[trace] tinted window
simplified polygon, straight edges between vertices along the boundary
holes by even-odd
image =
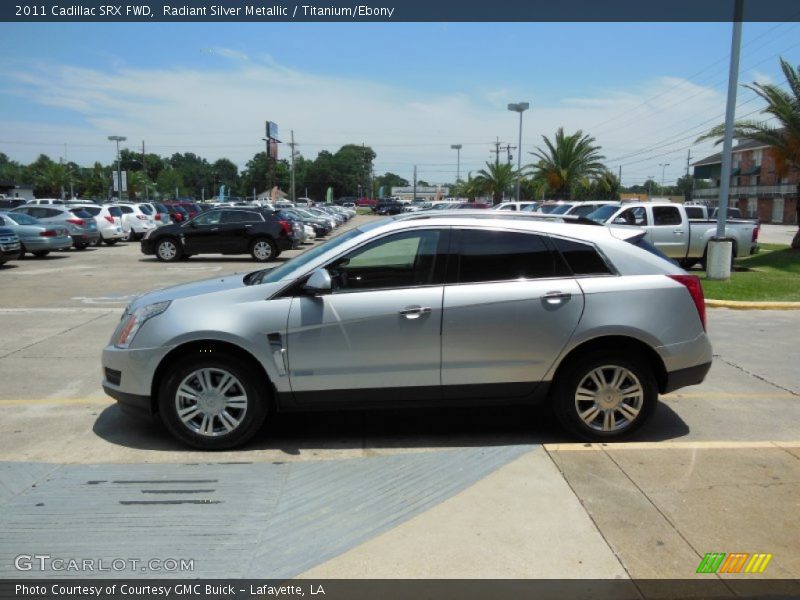
[[[438,230],[421,230],[390,235],[368,244],[335,261],[329,268],[334,285],[334,289],[337,293],[376,289],[410,287],[437,283],[441,278],[437,273],[437,259],[441,258],[437,252],[442,232]]]
[[[643,207],[635,207],[623,211],[614,221],[614,223],[618,223],[631,225],[644,226],[648,224],[646,209]]]
[[[19,225],[34,225],[38,224],[38,220],[26,214],[20,213],[19,214],[9,215],[7,218],[12,221]]]
[[[85,207],[80,210],[82,210],[88,213],[93,216],[97,216],[100,213],[101,209],[100,207]]]
[[[92,215],[88,213],[85,209],[72,209],[68,212],[70,212],[76,217],[83,219],[91,219]]]
[[[227,211],[223,211],[222,216],[221,223],[231,223],[254,222],[258,221],[259,222],[263,220],[259,214],[251,211],[234,211],[231,210]]]
[[[554,244],[557,249],[566,262],[572,272],[576,275],[610,274],[611,272],[607,264],[599,254],[594,246],[585,243],[569,240],[557,238],[552,238]]]
[[[653,208],[653,213],[654,225],[681,225],[681,216],[678,208],[674,206],[657,206]]]
[[[139,209],[146,215],[150,215],[154,214],[152,209],[149,205],[145,204],[141,204],[140,206],[139,204]]]
[[[460,234],[460,255],[458,275],[458,283],[471,283],[552,277],[555,273],[554,257],[539,236],[531,234],[499,231],[477,230],[462,230]]]
[[[108,210],[109,214],[115,217],[121,217],[122,213],[120,209],[117,207],[109,207]]]
[[[214,210],[200,215],[190,222],[196,225],[215,225],[221,222],[222,211]]]
[[[63,216],[68,218],[70,216],[69,212],[64,211],[56,209],[48,208],[41,208],[39,209],[42,213],[43,217],[47,218]],[[86,214],[86,218],[90,218],[90,216]]]
[[[688,218],[695,219],[703,219],[703,208],[695,206],[696,207],[688,206],[684,208],[688,217]]]
[[[127,206],[120,206],[119,208],[122,213],[127,214],[131,214],[133,213],[133,209],[131,207]]]

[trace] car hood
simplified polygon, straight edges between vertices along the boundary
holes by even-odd
[[[167,287],[149,292],[136,297],[129,304],[127,310],[129,312],[141,307],[164,301],[170,301],[246,288],[257,289],[259,294],[265,298],[281,288],[281,283],[273,283],[248,286],[242,281],[247,273],[241,272],[219,277]]]

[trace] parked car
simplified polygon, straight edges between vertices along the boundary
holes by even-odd
[[[520,211],[528,209],[532,211],[539,207],[540,203],[533,201],[522,201],[518,202],[514,201],[506,201],[508,202],[503,202],[492,207],[493,210],[512,211]]]
[[[331,230],[335,229],[340,223],[334,216],[324,211],[317,207],[304,209],[313,216],[319,217],[321,219],[325,221],[329,224]]]
[[[151,203],[155,210],[154,219],[157,226],[161,226],[171,224],[172,220],[169,209],[163,204],[156,202]]]
[[[302,225],[298,222],[295,228],[288,220],[277,218],[273,211],[257,208],[246,209],[230,207],[209,210],[184,223],[164,226],[147,232],[141,242],[141,252],[146,255],[155,255],[159,260],[167,262],[188,258],[197,254],[250,254],[254,260],[261,262],[273,260],[284,250],[299,247],[302,234]]]
[[[354,203],[356,207],[362,207],[373,208],[378,204],[378,200],[367,198],[358,198]]]
[[[122,229],[124,233],[124,239],[127,241],[135,241],[140,239],[145,236],[147,232],[151,231],[157,227],[155,219],[156,210],[148,203],[121,203],[114,205],[118,207],[122,214]]]
[[[582,201],[574,204],[561,214],[573,215],[582,217],[586,217],[598,209],[604,206],[611,206],[618,207],[622,205],[619,201]]]
[[[401,202],[395,201],[381,201],[373,208],[373,212],[378,215],[396,215],[402,213],[405,205]]]
[[[24,213],[16,213],[0,212],[0,226],[10,229],[19,237],[20,246],[17,257],[22,258],[29,252],[36,257],[45,257],[52,251],[68,250],[73,244],[72,238],[65,227],[49,226]]]
[[[297,208],[293,209],[285,209],[280,212],[287,213],[302,221],[307,226],[311,227],[315,237],[323,237],[329,234],[332,228],[329,223],[322,218],[311,213],[301,208]]]
[[[19,198],[0,198],[0,209],[12,209],[25,204],[27,202],[23,199]]]
[[[670,258],[677,260],[682,267],[689,268],[699,261],[706,269],[708,242],[716,236],[716,221],[708,220],[689,220],[683,205],[666,202],[645,202],[643,203],[627,203],[619,207],[610,206],[602,207],[589,215],[593,220],[600,215],[608,215],[602,221],[607,224],[634,225],[645,229],[648,241]],[[758,252],[759,225],[756,221],[740,220],[728,220],[725,229],[725,237],[733,241],[732,259],[736,257],[745,257]]]
[[[19,237],[17,235],[10,227],[0,227],[0,266],[10,260],[18,258],[21,246]]]
[[[103,388],[128,412],[159,416],[171,434],[188,445],[205,449],[231,448],[245,443],[260,430],[271,411],[418,406],[544,402],[542,413],[553,407],[561,423],[580,440],[621,440],[643,425],[656,408],[657,395],[702,382],[711,365],[712,351],[705,329],[705,308],[700,281],[664,258],[636,228],[602,227],[466,211],[463,216],[453,213],[407,215],[373,222],[352,229],[275,268],[181,285],[138,296],[127,308],[102,356]]]
[[[102,241],[108,245],[112,245],[123,239],[125,235],[122,228],[122,210],[117,206],[110,205],[82,204],[71,204],[70,202],[69,206],[82,209],[93,217],[100,233],[100,237],[97,242],[98,246]]]
[[[188,201],[171,201],[162,203],[169,208],[174,207],[179,207],[183,209],[183,212],[187,213],[188,219],[194,218],[197,215],[204,211],[200,207],[196,203]]]
[[[82,250],[95,243],[101,238],[94,217],[80,208],[69,207],[55,204],[27,204],[11,210],[10,214],[22,213],[33,217],[49,227],[59,227],[66,228],[71,237],[73,247],[77,249]]]

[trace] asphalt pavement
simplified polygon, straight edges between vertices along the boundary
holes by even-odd
[[[0,515],[0,577],[79,577],[87,573],[17,571],[13,559],[20,554],[47,553],[60,557],[193,558],[191,577],[472,578],[712,578],[723,591],[735,591],[743,576],[694,574],[706,552],[760,552],[774,555],[761,578],[800,578],[800,389],[795,350],[800,311],[709,311],[709,331],[715,350],[714,364],[705,383],[663,396],[652,421],[630,442],[604,445],[573,443],[545,410],[533,408],[363,412],[278,416],[243,450],[210,454],[183,449],[159,426],[125,418],[100,388],[100,354],[129,299],[149,289],[257,268],[247,257],[195,257],[186,263],[164,264],[140,254],[136,243],[12,262],[0,269]],[[153,572],[130,570],[112,576],[149,577]],[[187,576],[174,570],[157,576]]]

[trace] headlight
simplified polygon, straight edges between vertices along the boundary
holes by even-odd
[[[128,348],[132,342],[136,334],[142,325],[149,319],[166,311],[171,301],[163,301],[138,308],[131,313],[125,315],[116,340],[115,346],[119,348]]]

